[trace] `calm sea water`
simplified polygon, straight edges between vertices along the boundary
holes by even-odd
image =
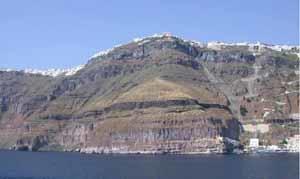
[[[13,179],[17,178],[26,179],[116,179],[299,179],[299,158],[298,154],[275,154],[253,155],[154,155],[97,155],[73,153],[39,152],[36,153],[28,152],[0,151],[0,179]]]

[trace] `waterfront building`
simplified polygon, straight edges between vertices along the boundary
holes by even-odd
[[[287,149],[291,152],[300,152],[300,135],[294,135],[294,136],[287,139]]]
[[[259,146],[259,139],[257,138],[251,138],[249,143],[249,147],[252,148],[258,148]]]

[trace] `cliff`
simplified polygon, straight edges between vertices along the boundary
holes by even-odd
[[[92,57],[87,64],[70,73],[64,71],[53,76],[42,73],[29,73],[25,71],[0,71],[0,147],[22,150],[59,150],[106,153],[181,153],[230,152],[235,147],[239,147],[239,141],[244,142],[247,138],[257,132],[245,130],[244,125],[264,124],[271,128],[260,136],[271,143],[279,142],[285,137],[293,135],[298,132],[293,127],[299,122],[291,116],[299,112],[299,59],[296,53],[298,49],[283,49],[279,52],[265,46],[237,45],[220,44],[213,46],[188,41],[169,35],[163,35],[140,39],[98,54]]]

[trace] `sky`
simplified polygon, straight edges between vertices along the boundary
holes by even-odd
[[[203,42],[211,41],[242,42],[246,41],[253,42],[258,41],[273,44],[280,44],[299,45],[299,0],[183,0],[90,0],[52,0],[48,1],[38,0],[0,0],[0,68],[24,69],[29,68],[45,69],[52,68],[68,68],[83,64],[95,53],[117,45],[126,43],[137,37],[142,37],[152,35],[156,33],[170,32],[175,35],[190,40],[195,40]]]

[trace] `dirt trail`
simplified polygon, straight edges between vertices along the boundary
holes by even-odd
[[[217,77],[212,73],[210,72],[206,66],[206,64],[203,64],[203,69],[211,83],[216,84],[217,84],[218,88],[226,95],[230,103],[230,108],[234,115],[239,119],[241,119],[240,109],[240,105],[242,98],[241,96],[237,96],[233,94],[231,84],[225,82],[221,79]],[[256,59],[254,64],[253,65],[254,70],[254,74],[246,78],[242,78],[241,81],[246,83],[247,84],[248,94],[244,96],[247,98],[252,97],[257,97],[258,95],[255,84],[255,81],[263,77],[261,74],[259,74],[261,67],[262,69],[259,59]]]
[[[241,118],[240,113],[240,102],[242,98],[238,96],[233,95],[231,87],[232,84],[225,83],[222,79],[218,78],[208,70],[204,63],[203,66],[204,71],[211,83],[216,84],[218,84],[218,88],[226,95],[230,103],[229,107],[231,110],[234,116],[239,119]]]
[[[260,68],[261,70],[261,66],[262,65],[258,64],[258,60],[256,60],[254,65],[253,66],[254,70],[254,74],[247,78],[242,78],[241,81],[246,82],[248,86],[248,94],[244,97],[248,98],[250,97],[254,97],[258,96],[256,89],[256,86],[254,85],[256,80],[263,77],[260,74],[259,76],[259,72]]]

